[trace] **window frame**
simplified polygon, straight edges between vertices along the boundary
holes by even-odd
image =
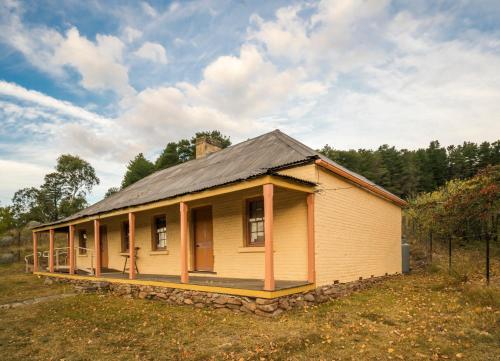
[[[87,255],[87,249],[88,243],[87,245],[88,239],[87,230],[85,229],[82,229],[78,230],[78,255]],[[82,241],[86,242],[83,244],[86,246],[82,247]],[[85,236],[85,237],[83,236],[84,234]]]
[[[258,201],[262,202],[263,211],[262,222],[265,222],[264,209],[264,200],[263,196],[258,196],[254,197],[245,199],[244,207],[245,207],[243,223],[244,225],[244,247],[263,247],[265,244],[265,225],[263,231],[264,235],[263,236],[263,240],[259,242],[250,242],[251,237],[250,216],[250,208],[252,203]]]
[[[167,218],[166,214],[157,214],[159,215],[155,215],[152,217],[151,226],[151,250],[154,251],[166,251],[168,248],[167,226]],[[158,241],[159,241],[158,237],[159,235],[157,231],[158,230],[157,225],[157,223],[156,223],[158,219],[164,219],[165,223],[165,247],[158,247]]]
[[[123,253],[127,253],[129,252],[130,244],[130,238],[129,240],[130,232],[130,228],[128,220],[126,220],[121,223],[121,252]],[[126,244],[128,244],[128,248],[127,249]]]

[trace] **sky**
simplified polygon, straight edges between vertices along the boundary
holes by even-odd
[[[41,185],[45,174],[53,170],[58,156],[67,153],[81,156],[94,166],[101,181],[90,196],[90,202],[99,200],[108,188],[120,184],[128,161],[140,152],[153,160],[168,142],[190,137],[197,131],[217,129],[230,136],[233,144],[277,128],[316,149],[328,144],[338,149],[376,148],[383,143],[410,149],[427,146],[435,138],[444,145],[498,140],[500,133],[500,1],[391,1],[387,0],[297,1],[130,1],[56,0],[34,1],[0,0],[0,205],[9,204],[14,192],[20,188]]]

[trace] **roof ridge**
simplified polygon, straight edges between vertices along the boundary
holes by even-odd
[[[276,129],[276,133],[280,139],[293,149],[298,152],[302,155],[307,157],[318,156],[319,156],[318,152],[299,141],[282,132],[278,129]]]

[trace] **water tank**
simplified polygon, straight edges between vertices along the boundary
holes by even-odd
[[[402,272],[405,273],[409,273],[410,271],[410,245],[407,243],[405,238],[403,236],[401,248],[402,246]]]

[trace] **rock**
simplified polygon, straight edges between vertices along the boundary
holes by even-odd
[[[257,306],[254,302],[245,302],[242,307],[246,308],[247,309],[251,312],[254,312],[256,310]]]
[[[269,299],[257,298],[256,301],[257,304],[260,305],[264,305],[271,304],[277,301],[274,299]]]
[[[227,303],[228,303],[229,299],[229,297],[225,296],[221,296],[217,297],[214,301],[214,303],[215,303],[219,305],[223,305]]]
[[[51,278],[47,277],[46,279],[45,277],[44,284],[47,285],[52,285],[54,282]]]
[[[332,287],[333,288],[328,289],[323,291],[323,294],[329,296],[329,295],[333,295],[338,293],[338,290],[337,289]]]
[[[167,299],[167,295],[164,293],[156,293],[156,295],[155,296],[160,299],[164,299],[163,300]]]
[[[241,306],[240,309],[240,311],[250,314],[253,314],[253,311],[252,311],[246,307],[245,306]]]
[[[311,293],[309,293],[304,296],[304,300],[310,302],[315,302],[315,298],[313,294]]]
[[[280,315],[284,312],[283,309],[277,308],[279,309],[275,310],[272,314],[272,317],[276,317]]]
[[[279,307],[280,308],[286,310],[290,310],[291,308],[289,301],[286,299],[280,299],[278,303]]]
[[[242,304],[242,301],[240,299],[236,298],[229,298],[227,302],[228,304],[237,305],[238,305],[238,306]]]
[[[263,311],[267,312],[271,312],[275,311],[278,307],[278,302],[276,302],[272,304],[266,304],[262,305],[262,304],[257,305],[257,309]]]
[[[148,294],[146,292],[140,291],[142,292],[139,292],[138,296],[140,299],[144,299],[146,298]]]
[[[188,305],[192,305],[193,303],[193,301],[191,299],[187,298],[185,299],[184,300],[184,304]]]
[[[256,309],[255,312],[256,315],[267,317],[273,317],[273,313],[271,313],[259,310],[260,309]]]
[[[195,306],[197,308],[204,308],[205,306],[206,305],[200,302],[199,303],[195,303],[194,307]]]

